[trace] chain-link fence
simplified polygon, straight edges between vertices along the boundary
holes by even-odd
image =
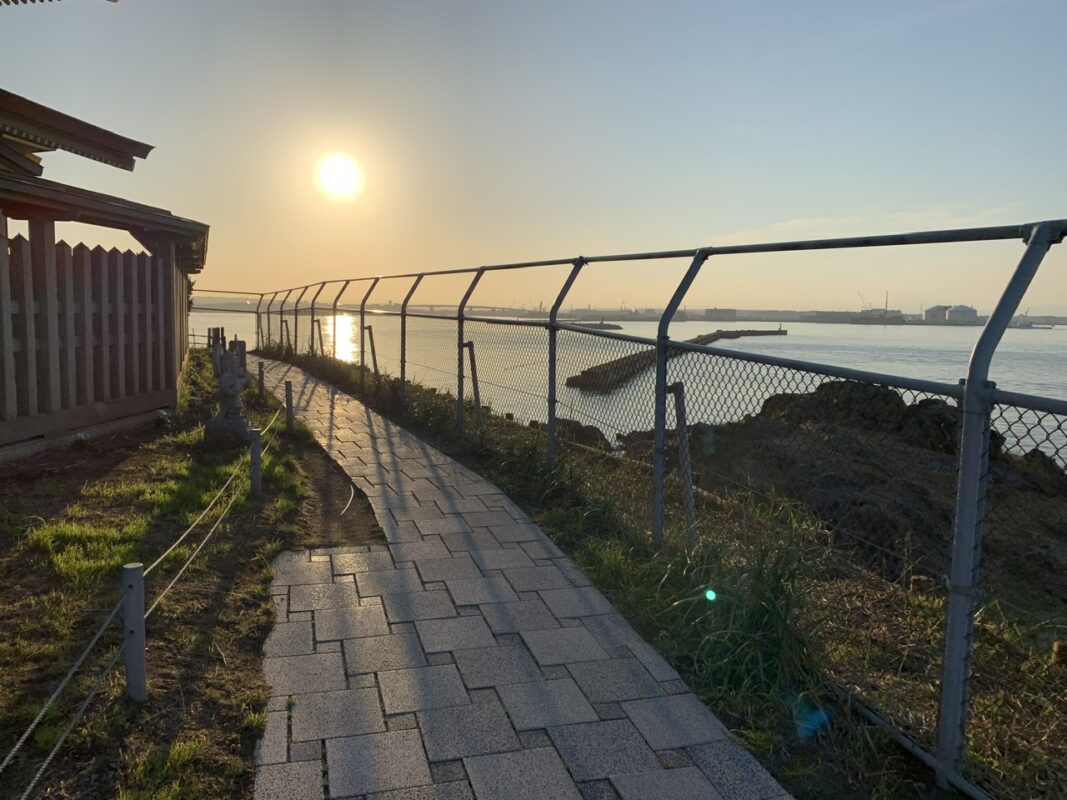
[[[767,542],[767,526],[745,524],[752,502],[787,508],[803,550],[803,608],[831,683],[949,783],[975,797],[989,796],[975,785],[1064,788],[1063,700],[1067,686],[1062,660],[1052,652],[1065,631],[1064,541],[1067,519],[1067,401],[1003,392],[988,382],[988,364],[1045,252],[1062,238],[1067,222],[996,228],[602,257],[457,270],[441,275],[471,277],[465,295],[451,312],[408,309],[426,273],[390,277],[411,285],[386,307],[373,305],[378,278],[334,281],[259,296],[257,341],[336,356],[460,398],[456,403],[456,427],[473,426],[472,411],[544,431],[548,455],[566,459],[589,497],[609,503],[630,530],[667,546],[716,547],[740,561],[785,542]],[[717,348],[712,335],[681,342],[670,337],[672,318],[705,260],[711,255],[1009,239],[1025,240],[1027,249],[980,337],[965,381],[949,384]],[[629,335],[602,323],[581,325],[558,316],[578,272],[591,263],[679,258],[693,259],[660,319],[657,337]],[[484,272],[571,265],[550,312],[475,317],[465,310]]]

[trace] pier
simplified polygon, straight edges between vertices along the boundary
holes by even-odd
[[[577,374],[566,379],[566,386],[592,392],[607,393],[614,391],[630,380],[641,371],[655,365],[656,352],[653,347],[640,352],[625,356],[584,370]],[[780,328],[773,330],[717,330],[711,333],[701,335],[685,341],[692,344],[707,345],[720,340],[754,336],[784,336],[788,331]],[[668,359],[675,354],[668,350]]]

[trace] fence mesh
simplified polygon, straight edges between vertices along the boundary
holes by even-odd
[[[546,328],[527,325],[513,325],[466,321],[464,325],[464,339],[473,344],[481,404],[499,415],[509,415],[520,424],[545,423],[547,415],[548,375],[548,332]],[[465,395],[468,400],[474,400],[474,384],[472,378],[469,351],[465,356]]]

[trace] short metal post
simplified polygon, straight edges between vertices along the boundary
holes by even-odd
[[[294,309],[293,342],[293,346],[294,354],[299,353],[299,320],[300,304],[310,285],[302,288],[295,302]]]
[[[263,339],[262,334],[260,309],[264,299],[264,293],[260,293],[259,296],[255,311],[256,329],[255,333],[256,349],[260,349],[263,345]]]
[[[284,382],[285,390],[286,418],[286,430],[291,433],[294,428],[293,395],[292,394],[292,381],[288,380]]]
[[[380,383],[380,377],[376,355],[376,351],[373,332],[373,326],[369,325],[365,326],[369,342],[372,361],[372,366],[375,374],[376,382],[376,390]]]
[[[549,314],[548,387],[547,420],[547,459],[550,465],[554,463],[556,450],[557,404],[557,364],[558,314],[566,296],[573,285],[582,267],[586,263],[584,257],[578,257],[573,263],[572,269],[559,292]]]
[[[268,346],[273,345],[271,309],[274,303],[277,298],[278,292],[273,292],[265,310],[266,324],[266,331],[265,344]]]
[[[407,339],[407,308],[410,301],[424,275],[418,274],[408,291],[401,305],[400,340],[400,404],[402,408],[405,404],[406,396],[406,361]]]
[[[126,696],[134,702],[141,703],[147,701],[147,688],[145,654],[145,612],[143,570],[143,563],[130,563],[123,566],[121,576],[121,589],[123,597],[124,650],[123,657],[126,680]]]
[[[990,363],[1000,341],[1050,246],[1062,239],[1063,231],[1043,222],[1032,229],[1024,254],[982,332],[971,356],[964,388],[955,520],[939,709],[937,755],[944,767],[937,775],[938,784],[946,788],[951,781],[949,775],[960,773],[966,744],[967,709],[975,606],[985,510],[991,416],[991,385],[988,378]]]
[[[465,343],[465,347],[468,351],[471,377],[472,388],[476,413],[476,419],[480,425],[482,422],[482,408],[480,398],[480,390],[477,371],[474,344],[473,340]]]
[[[675,400],[676,430],[678,437],[679,474],[682,484],[683,503],[687,521],[687,541],[690,549],[695,549],[699,543],[699,530],[696,516],[693,479],[692,471],[684,387],[683,382],[675,382],[667,388],[673,395]]]
[[[659,321],[656,349],[656,374],[654,403],[653,492],[653,499],[651,516],[652,540],[658,543],[662,537],[664,506],[664,490],[666,455],[666,417],[667,365],[669,345],[669,325],[692,283],[710,254],[710,250],[705,249],[698,251],[667,305]]]
[[[380,279],[376,277],[372,281],[370,286],[362,299],[360,307],[360,389],[362,392],[365,388],[366,365],[365,352],[365,341],[364,334],[366,329],[365,320],[365,310],[367,302],[371,294],[377,285]]]
[[[464,349],[465,345],[464,334],[464,311],[467,303],[472,295],[484,272],[484,267],[477,270],[457,309],[457,377],[456,418],[457,432],[463,435],[465,427],[464,412]]]
[[[258,378],[259,398],[261,402],[265,400],[265,365],[263,361],[258,361]]]
[[[249,430],[250,444],[250,477],[251,489],[253,496],[258,498],[262,496],[262,445],[261,430],[258,428],[253,428]]]

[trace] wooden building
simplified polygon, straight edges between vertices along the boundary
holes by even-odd
[[[187,342],[190,275],[203,269],[207,249],[208,225],[174,216],[169,211],[43,179],[39,153],[61,149],[129,171],[152,150],[151,146],[121,136],[0,89],[0,459],[15,446],[59,438],[79,429],[135,418],[176,405]],[[56,241],[55,224],[66,220],[127,231],[144,249],[139,253]],[[28,238],[8,235],[10,219],[28,221]]]

